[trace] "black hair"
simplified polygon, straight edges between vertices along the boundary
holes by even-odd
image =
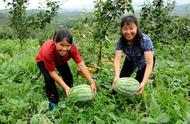
[[[140,42],[142,38],[142,33],[139,28],[138,24],[137,19],[134,15],[126,15],[128,16],[123,16],[121,20],[120,27],[122,28],[125,24],[129,24],[133,22],[137,27],[137,33],[134,40],[134,46],[140,46]],[[124,44],[127,44],[126,40],[127,40],[122,34],[121,40],[122,40]]]
[[[65,30],[60,30],[54,33],[53,39],[56,43],[60,42],[64,39],[66,39],[69,44],[72,44],[73,42],[73,37],[68,30],[64,29]]]

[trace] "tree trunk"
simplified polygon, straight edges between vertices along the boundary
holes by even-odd
[[[102,68],[101,67],[102,62],[101,64],[102,52],[102,44],[101,42],[99,48],[100,46],[99,50],[98,59],[98,65],[97,63],[98,67]]]

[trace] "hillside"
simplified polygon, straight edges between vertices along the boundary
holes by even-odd
[[[55,19],[56,19],[56,21],[60,22],[62,19],[62,21],[65,20],[73,20],[77,19],[83,15],[89,15],[89,12],[85,12],[73,11],[59,11]],[[0,22],[5,22],[8,18],[8,10],[6,9],[2,9],[4,10],[0,10]],[[27,10],[27,14],[29,15],[31,14],[40,12],[40,10],[36,9],[30,9],[32,10]]]
[[[177,5],[174,9],[174,10],[173,14],[175,15],[182,16],[190,15],[190,4],[185,4],[183,5]]]
[[[190,15],[190,4],[184,4],[182,5],[176,5],[173,12],[174,15],[183,16]],[[59,12],[58,13],[58,19],[59,17],[59,16],[70,17],[80,17],[81,15],[81,12],[80,11],[76,11],[70,10],[71,11],[67,10],[62,10],[61,8]],[[0,21],[2,17],[2,15],[6,14],[5,15],[4,17],[8,17],[6,15],[8,14],[8,10],[7,9],[4,9],[0,10]],[[29,14],[39,12],[39,10],[37,9],[29,9],[31,10],[27,10],[27,11]],[[84,10],[82,13],[85,13]],[[139,8],[138,6],[137,8]],[[87,13],[89,13],[88,11]]]

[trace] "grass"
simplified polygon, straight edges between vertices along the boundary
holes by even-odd
[[[190,58],[190,42],[183,51],[183,53],[179,52],[181,43],[170,46],[171,48],[162,44],[156,44],[155,53],[157,57],[156,64],[153,75],[145,89],[143,95],[134,97],[130,99],[124,98],[116,94],[111,94],[111,89],[109,88],[113,79],[113,69],[112,65],[113,59],[108,58],[114,50],[113,47],[115,43],[109,43],[110,47],[104,49],[103,63],[103,68],[98,71],[93,77],[97,85],[97,93],[95,98],[93,101],[86,103],[75,103],[66,98],[64,93],[60,87],[58,89],[61,95],[60,102],[57,109],[53,111],[48,111],[48,103],[44,89],[43,77],[38,75],[39,71],[36,65],[34,57],[39,48],[38,42],[34,40],[30,40],[26,41],[22,50],[19,47],[18,41],[7,40],[7,41],[0,40],[0,116],[0,123],[14,123],[25,124],[30,122],[43,123],[70,124],[74,123],[81,124],[121,124],[125,123],[130,124],[143,123],[166,123],[171,124],[178,123],[189,123],[190,103],[189,95],[190,89],[189,83],[190,79],[190,67],[189,62]],[[87,80],[77,74],[75,62],[71,61],[69,63],[74,76],[74,85],[85,83],[88,84]],[[39,116],[44,118],[41,120],[38,118]],[[156,87],[152,86],[155,82]],[[84,52],[83,55],[88,54]]]

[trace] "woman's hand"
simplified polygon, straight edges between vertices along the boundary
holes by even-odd
[[[145,86],[145,83],[141,82],[141,83],[136,94],[137,95],[141,95],[144,90]]]
[[[69,96],[70,89],[71,88],[67,86],[65,89],[66,96]]]
[[[115,77],[112,83],[112,91],[114,89],[116,81],[120,78],[119,77]]]
[[[91,87],[95,94],[96,94],[96,86],[93,79],[92,78],[86,66],[83,61],[77,64],[77,65],[83,74],[84,76],[89,82],[91,86]]]
[[[138,89],[138,92],[135,94],[138,95],[142,94],[142,91],[143,93],[147,80],[148,82],[149,77],[152,72],[153,64],[154,63],[153,60],[153,52],[151,51],[146,51],[148,52],[144,52],[145,59],[146,63],[146,67],[143,79]]]
[[[91,86],[92,89],[95,94],[96,94],[96,87],[95,83],[92,83]]]

